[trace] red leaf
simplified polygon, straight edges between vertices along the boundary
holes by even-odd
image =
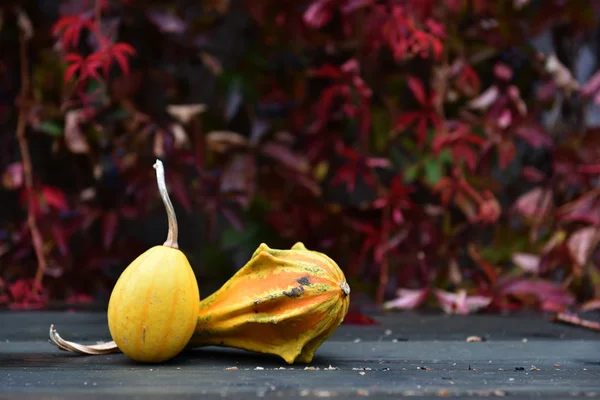
[[[309,26],[317,29],[322,27],[328,23],[331,19],[334,8],[334,1],[330,0],[317,0],[312,2],[312,3],[304,13],[303,18],[304,22]]]
[[[114,58],[121,68],[125,76],[128,76],[130,72],[129,65],[129,63],[125,55],[124,55],[120,53],[114,53],[113,56]]]
[[[339,79],[343,77],[343,73],[339,67],[330,64],[326,64],[311,73],[312,76],[316,77],[334,79]]]
[[[477,164],[477,155],[476,151],[472,148],[465,144],[458,144],[452,148],[453,157],[456,161],[463,160],[466,164],[470,171],[475,171]]]
[[[514,133],[522,138],[528,142],[532,146],[536,148],[543,147],[547,147],[552,146],[553,140],[541,125],[540,123],[536,122],[529,122],[526,124],[522,124],[518,126],[514,129]]]
[[[514,207],[518,213],[526,217],[533,218],[540,218],[546,216],[549,212],[553,205],[553,193],[551,190],[540,187],[536,187],[525,194],[520,196],[516,201]]]
[[[424,144],[427,138],[427,120],[424,118],[420,118],[416,128],[417,139],[417,143],[420,145]]]
[[[511,67],[501,62],[498,62],[494,67],[494,74],[498,79],[506,81],[510,81],[511,80],[513,75],[513,71]]]
[[[111,47],[110,52],[114,58],[121,68],[125,76],[128,76],[130,72],[129,63],[126,57],[127,55],[131,56],[135,54],[135,51],[133,47],[126,43],[116,43]]]
[[[95,30],[95,22],[89,18],[83,17],[79,15],[74,16],[66,16],[59,19],[52,29],[52,34],[55,36],[62,34],[62,39],[63,45],[67,48],[77,46],[81,31],[85,28],[91,30]]]
[[[69,63],[79,63],[83,61],[83,57],[79,54],[75,53],[68,53],[64,58],[65,61]]]
[[[578,167],[578,171],[583,174],[600,174],[600,164],[595,164],[597,165],[582,165]]]
[[[485,223],[495,223],[498,219],[502,212],[502,208],[499,202],[489,190],[485,190],[481,196],[482,201],[479,202],[479,207],[477,216],[476,220]]]
[[[513,142],[509,140],[504,140],[498,144],[499,165],[502,170],[507,169],[509,165],[513,160],[515,156],[515,147]]]
[[[587,97],[588,97],[597,92],[600,90],[600,70],[599,70],[591,76],[585,84],[581,87],[581,91],[580,92],[582,96]]]
[[[593,251],[600,241],[600,229],[595,227],[586,227],[578,230],[571,234],[568,240],[567,245],[572,258],[579,268],[586,265]]]
[[[478,75],[471,65],[467,64],[463,64],[461,69],[460,74],[457,78],[457,86],[460,88],[469,88],[468,93],[475,93],[479,92],[480,86],[480,80]]]
[[[64,82],[67,82],[71,80],[76,72],[81,69],[82,64],[80,62],[76,62],[67,67],[64,77]]]
[[[544,180],[545,176],[541,171],[534,167],[529,167],[529,166],[523,168],[522,174],[524,178],[532,182],[540,182]]]
[[[380,325],[380,323],[373,319],[369,317],[359,313],[352,312],[348,312],[345,317],[343,321],[344,324],[359,325]]]
[[[417,308],[426,298],[429,293],[429,288],[419,289],[409,289],[401,288],[397,290],[397,298],[389,301],[385,302],[383,306],[386,309],[405,309],[405,310]]]
[[[546,311],[560,311],[571,305],[575,302],[574,296],[565,289],[549,281],[538,279],[533,280],[525,279],[518,279],[504,284],[500,289],[500,293],[519,296],[528,295],[533,295],[540,301],[542,309]]]
[[[497,267],[483,258],[476,247],[471,243],[468,247],[468,251],[469,255],[476,264],[482,269],[491,285],[495,285],[498,279]]]
[[[113,210],[106,212],[102,220],[103,245],[105,249],[109,249],[113,242],[119,222],[118,214]]]
[[[397,117],[394,123],[394,131],[401,131],[408,127],[412,123],[422,115],[418,112],[413,111],[409,111],[401,114]]]
[[[42,194],[45,202],[49,205],[55,208],[60,211],[68,211],[68,206],[66,198],[64,194],[60,189],[48,186],[44,186],[42,189]]]
[[[595,189],[586,193],[577,199],[562,206],[559,211],[559,216],[563,221],[582,222],[600,226],[600,189]]]
[[[422,82],[417,78],[413,76],[408,76],[407,83],[411,91],[419,103],[424,106],[428,106],[427,96],[425,92],[425,88]]]
[[[9,290],[12,302],[9,306],[10,309],[41,309],[47,304],[47,296],[44,290],[44,288],[39,285],[36,286],[36,282],[32,279],[21,279],[9,285]]]

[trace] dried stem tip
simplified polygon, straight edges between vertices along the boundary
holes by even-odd
[[[163,163],[158,158],[153,166],[156,171],[157,182],[160,194],[166,210],[168,221],[168,231],[167,240],[162,245],[178,249],[178,226],[175,212],[171,201],[169,197],[166,185]]]
[[[340,286],[341,289],[346,296],[348,296],[350,293],[351,292],[350,287],[347,282],[345,282],[345,281],[341,283]]]

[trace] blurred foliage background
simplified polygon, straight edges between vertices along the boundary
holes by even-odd
[[[156,158],[163,159],[180,226],[180,245],[193,266],[204,298],[243,265],[261,242],[284,249],[299,241],[334,258],[345,272],[353,291],[353,304],[402,309],[430,306],[461,313],[529,308],[557,311],[575,307],[589,309],[600,306],[600,211],[599,62],[600,52],[600,1],[528,0],[350,0],[3,1],[0,17],[0,305],[14,310],[82,304],[105,304],[118,274],[139,254],[165,240],[166,219],[156,187],[152,165]]]

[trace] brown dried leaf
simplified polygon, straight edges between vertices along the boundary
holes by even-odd
[[[570,94],[578,90],[580,86],[577,80],[573,76],[570,70],[559,61],[555,54],[545,57],[544,68],[546,73],[550,74],[556,86],[567,94]]]
[[[206,106],[203,104],[191,104],[187,105],[169,105],[167,108],[168,113],[174,118],[178,120],[181,123],[186,124],[191,121],[193,117],[204,112],[206,110]]]
[[[538,274],[540,269],[540,257],[534,254],[520,253],[515,253],[512,257],[513,263],[518,266],[524,271],[529,273]]]
[[[82,154],[88,153],[90,149],[87,139],[81,130],[80,124],[84,122],[82,115],[83,110],[79,109],[75,110],[69,111],[65,114],[65,124],[64,139],[68,149],[73,153]]]
[[[216,57],[208,53],[204,52],[200,52],[199,55],[200,58],[204,64],[214,75],[218,76],[222,74],[223,68],[220,60]]]
[[[185,130],[181,124],[175,123],[170,125],[170,129],[172,134],[174,138],[174,144],[175,148],[181,148],[189,144],[189,141],[188,136]]]
[[[21,162],[14,162],[6,167],[2,175],[2,183],[5,189],[10,190],[14,190],[20,188],[23,184],[24,179],[23,170],[23,166]]]
[[[23,9],[19,8],[17,16],[17,24],[23,33],[25,40],[30,40],[34,36],[34,32],[33,25],[30,19]]]
[[[164,147],[165,143],[164,136],[164,132],[162,131],[157,131],[154,137],[153,148],[153,152],[155,157],[160,158],[164,158],[165,154],[165,149]]]
[[[294,153],[289,147],[276,143],[268,142],[261,146],[261,152],[266,155],[291,169],[301,173],[308,173],[310,167],[307,159],[302,155]]]
[[[497,86],[492,86],[487,89],[481,94],[477,97],[469,102],[469,108],[474,109],[483,110],[489,108],[499,97],[499,90]]]
[[[238,133],[230,131],[210,131],[206,136],[206,141],[208,148],[212,151],[221,152],[225,152],[233,148],[244,148],[248,146],[248,142],[247,138]]]

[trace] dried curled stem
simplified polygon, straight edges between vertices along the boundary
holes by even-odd
[[[167,240],[162,245],[178,249],[178,226],[175,211],[169,196],[168,191],[166,186],[164,168],[162,162],[158,159],[153,166],[156,170],[157,182],[161,197],[167,213],[168,223],[168,231]]]
[[[114,341],[112,341],[95,345],[84,345],[64,340],[59,335],[52,324],[49,331],[50,341],[52,343],[62,350],[85,355],[101,355],[121,352]]]
[[[570,314],[571,313],[559,312],[552,318],[555,322],[559,322],[567,324],[581,327],[589,329],[595,331],[600,332],[600,322],[584,319],[576,315]]]
[[[25,185],[28,195],[28,213],[27,220],[38,265],[32,289],[34,291],[38,290],[41,286],[42,282],[47,266],[43,248],[43,241],[37,223],[34,212],[34,201],[36,201],[36,196],[33,187],[33,176],[31,159],[26,136],[26,130],[28,114],[30,106],[29,101],[30,84],[29,73],[29,60],[27,54],[27,32],[22,31],[20,35],[20,57],[21,89],[19,99],[19,109],[18,122],[16,132],[16,136],[19,144],[23,167]]]

